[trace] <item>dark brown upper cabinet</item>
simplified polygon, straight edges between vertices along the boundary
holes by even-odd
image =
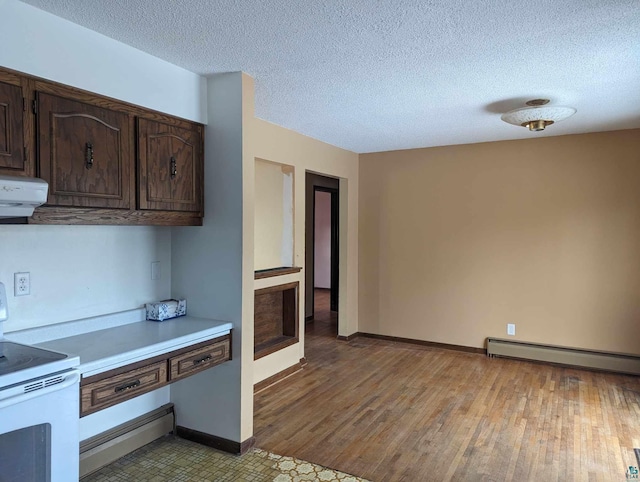
[[[17,175],[25,173],[26,169],[26,159],[25,155],[26,149],[23,126],[25,103],[22,87],[19,79],[15,79],[15,83],[4,82],[0,77],[0,171],[3,173]],[[5,80],[11,80],[8,76]]]
[[[40,177],[49,182],[48,205],[100,208],[134,209],[133,183],[134,179],[131,139],[132,135],[132,118],[125,113],[38,91],[37,97],[38,155]]]
[[[28,224],[76,224],[191,226],[202,225],[204,185],[204,126],[196,123],[115,99],[0,67],[0,175],[37,176],[49,182],[49,196],[46,204],[37,208],[27,220]]]
[[[202,139],[202,125],[185,122],[180,125],[170,124],[138,117],[138,132],[139,208],[143,210],[159,210],[201,212],[203,205],[202,188],[203,184]]]

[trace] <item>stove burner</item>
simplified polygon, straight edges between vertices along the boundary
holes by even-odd
[[[4,341],[0,341],[0,376],[59,360],[67,358],[67,355],[16,343]]]
[[[25,356],[18,354],[10,358],[4,356],[0,358],[0,373],[8,373],[29,367],[31,362],[33,361],[33,357],[29,356]]]

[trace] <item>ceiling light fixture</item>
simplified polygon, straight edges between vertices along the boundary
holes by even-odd
[[[530,131],[542,131],[549,125],[563,120],[571,116],[576,113],[576,109],[570,107],[560,106],[547,106],[549,99],[535,99],[526,102],[527,107],[519,108],[505,113],[500,117],[503,121],[517,126],[528,127]]]

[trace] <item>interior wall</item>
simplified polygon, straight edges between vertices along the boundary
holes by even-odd
[[[260,270],[288,266],[292,266],[293,256],[293,167],[265,161],[260,159],[255,159],[255,211],[254,256],[255,270]]]
[[[196,316],[233,322],[232,343],[232,360],[200,375],[188,378],[172,386],[171,397],[176,406],[176,416],[182,426],[238,442],[244,442],[253,435],[253,309],[254,253],[254,159],[252,143],[253,135],[253,79],[239,72],[214,75],[208,81],[209,103],[209,123],[205,131],[205,177],[205,219],[202,227],[173,227],[172,250],[172,292],[175,297],[187,297],[189,313]]]
[[[300,134],[256,118],[254,154],[259,158],[292,166],[295,168],[294,177],[299,181],[294,183],[294,265],[303,268],[301,272],[291,275],[256,280],[254,285],[255,289],[296,281],[300,283],[299,304],[300,342],[277,354],[266,356],[254,362],[254,383],[261,381],[297,363],[304,355],[304,320],[305,300],[304,278],[306,270],[305,253],[305,216],[306,202],[305,198],[306,186],[303,180],[307,171],[314,172],[340,178],[341,207],[340,220],[341,249],[340,256],[340,289],[339,298],[340,334],[345,336],[358,331],[358,306],[357,302],[358,278],[358,155]]]
[[[506,337],[506,323],[515,323],[518,340],[640,354],[640,332],[637,327],[640,302],[640,130],[622,131],[367,154],[360,157],[360,331],[365,332],[483,348],[486,336]]]
[[[294,218],[295,208],[294,199],[295,177],[293,166],[289,166],[281,165],[283,178],[284,179],[283,186],[282,201],[283,230],[281,250],[281,266],[289,267],[293,265],[293,261],[295,248],[294,225]]]
[[[148,302],[168,298],[170,294],[171,264],[171,232],[166,228],[145,227],[0,225],[0,281],[6,285],[9,320],[4,323],[4,331],[7,332],[137,308]],[[15,272],[30,272],[31,295],[14,297],[13,280]],[[151,264],[154,260],[161,262],[161,280],[151,280]]]
[[[23,3],[13,0],[0,0],[0,17],[2,21],[0,32],[0,66],[9,68],[111,97],[206,124],[206,80],[200,76],[91,30]]]
[[[315,215],[314,244],[315,248],[314,255],[314,286],[317,288],[324,288],[329,289],[331,285],[331,192],[315,191]]]
[[[7,287],[10,318],[4,325],[5,332],[136,308],[147,302],[169,297],[171,272],[171,233],[167,228],[104,226],[20,226],[0,226],[0,279]],[[4,26],[0,30],[0,66],[34,75],[201,122],[206,122],[206,84],[203,78],[131,47],[20,2],[0,0],[0,17]],[[13,272],[26,271],[31,272],[31,296],[13,297]],[[151,280],[150,265],[152,261],[161,261],[162,278],[157,281]]]
[[[255,254],[254,261],[256,270],[281,267],[281,250],[283,239],[283,221],[282,197],[284,181],[280,167],[276,164],[256,159],[255,164],[255,247]]]

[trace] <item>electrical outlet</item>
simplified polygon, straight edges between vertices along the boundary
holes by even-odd
[[[151,263],[151,279],[154,280],[159,280],[161,277],[161,265],[159,261],[157,261]]]
[[[516,332],[515,331],[515,324],[507,324],[507,335],[514,336],[515,336]]]
[[[19,273],[14,273],[14,296],[24,296],[30,294],[30,272],[21,272]]]

